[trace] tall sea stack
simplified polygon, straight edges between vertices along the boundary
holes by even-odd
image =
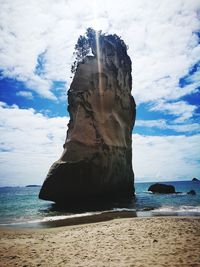
[[[90,48],[90,55],[85,55],[83,59],[77,64],[75,74],[68,93],[68,108],[70,119],[63,153],[59,160],[54,163],[51,167],[44,182],[39,195],[41,199],[53,201],[62,204],[66,204],[71,201],[88,200],[115,200],[121,198],[132,198],[134,194],[134,174],[132,168],[132,131],[135,120],[135,103],[131,93],[132,84],[131,67],[131,61],[127,53],[127,48],[124,42],[116,35],[109,35],[98,34],[89,44]]]

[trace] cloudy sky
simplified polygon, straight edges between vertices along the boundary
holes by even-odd
[[[129,47],[128,52],[132,60],[133,70],[133,87],[132,92],[137,104],[137,117],[136,126],[133,132],[133,165],[137,181],[153,181],[186,180],[196,177],[200,178],[200,34],[200,0],[122,0],[16,0],[0,0],[0,134],[0,186],[10,185],[41,184],[51,164],[61,155],[66,133],[68,119],[66,94],[71,81],[70,66],[73,60],[73,49],[79,35],[84,33],[88,26],[107,33],[115,33],[121,36]]]

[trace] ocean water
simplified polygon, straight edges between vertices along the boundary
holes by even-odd
[[[40,200],[38,198],[40,187],[0,187],[0,226],[11,225],[15,225],[23,223],[37,223],[47,221],[57,220],[76,217],[89,216],[95,214],[102,214],[107,211],[115,212],[128,211],[134,212],[135,216],[171,216],[175,215],[182,216],[200,216],[200,182],[186,181],[180,181],[176,182],[167,182],[164,184],[171,184],[175,186],[177,192],[183,192],[178,194],[171,194],[167,195],[161,194],[153,194],[148,192],[148,188],[152,183],[135,183],[136,197],[131,203],[112,203],[113,205],[108,206],[102,205],[82,208],[81,202],[78,209],[70,208],[72,209],[59,209],[51,202]],[[196,190],[196,195],[188,195],[187,192],[191,190]]]

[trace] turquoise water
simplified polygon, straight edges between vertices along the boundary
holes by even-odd
[[[169,182],[164,184],[171,184],[175,186],[177,192],[181,192],[183,193],[166,195],[160,194],[153,194],[147,191],[149,186],[154,183],[135,183],[136,193],[136,199],[130,203],[116,203],[111,207],[93,207],[92,209],[87,207],[81,209],[57,210],[54,204],[51,202],[40,200],[38,198],[40,187],[5,187],[0,188],[0,225],[15,224],[25,222],[37,222],[45,220],[50,220],[61,219],[70,216],[77,216],[77,214],[85,215],[86,214],[91,214],[95,212],[101,212],[104,210],[111,210],[115,211],[128,210],[136,211],[136,216],[149,216],[172,215],[200,216],[200,182],[184,181],[180,182]],[[189,195],[186,193],[192,189],[196,191],[196,195]]]

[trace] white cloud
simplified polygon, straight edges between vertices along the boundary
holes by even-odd
[[[16,95],[21,96],[28,99],[33,99],[33,94],[29,91],[20,91],[16,93]]]
[[[166,121],[162,119],[158,120],[136,120],[135,125],[136,126],[148,127],[152,127],[165,128],[166,126]]]
[[[176,132],[190,133],[199,133],[200,131],[200,127],[199,123],[194,123],[188,122],[185,124],[176,124],[176,121],[174,125],[173,122],[173,121],[169,123],[169,122],[163,119],[159,119],[161,120],[136,120],[135,126],[138,127],[146,127],[151,128],[166,129],[172,130]]]
[[[57,100],[56,99],[55,95],[51,92],[52,82],[49,80],[45,78],[41,78],[40,76],[36,75],[32,75],[28,78],[30,79],[27,79],[26,84],[28,88],[33,90],[33,91],[37,93],[43,97],[53,100]]]
[[[200,135],[186,136],[143,136],[136,134],[133,137],[133,167],[135,172],[136,180],[139,181],[159,181],[182,180],[190,180],[194,177],[200,177],[200,170],[199,166],[200,162]]]
[[[162,100],[158,101],[149,109],[152,111],[161,111],[177,117],[176,122],[183,122],[191,118],[197,108],[195,105],[190,105],[186,102],[184,101],[180,101],[168,103]]]
[[[103,31],[120,34],[129,46],[129,53],[133,62],[133,93],[138,104],[143,102],[154,101],[161,99],[176,99],[195,90],[197,83],[180,89],[178,85],[179,78],[186,74],[191,66],[199,60],[200,50],[197,36],[193,33],[200,28],[200,23],[198,18],[199,0],[169,0],[163,1],[151,0],[126,0],[122,1],[106,0],[96,0],[97,11],[94,12],[92,3],[88,0],[55,1],[51,0],[8,0],[1,2],[1,32],[0,45],[1,51],[0,60],[4,75],[24,81],[28,87],[44,97],[54,99],[52,88],[52,80],[66,81],[70,84],[70,66],[72,59],[73,48],[79,35],[83,33],[87,27],[98,25]],[[44,75],[35,75],[38,56],[45,52]],[[93,18],[96,12],[97,21]]]
[[[51,164],[60,157],[63,150],[62,146],[65,140],[67,124],[69,118],[64,117],[50,118],[46,117],[39,113],[37,113],[32,109],[20,109],[16,106],[8,106],[0,101],[0,124],[1,138],[0,147],[1,151],[0,166],[0,170],[1,176],[0,185],[9,185],[42,184]],[[133,165],[137,181],[153,181],[158,180],[158,181],[182,179],[190,179],[194,176],[199,177],[200,157],[200,148],[199,144],[200,140],[200,135],[186,136],[145,136],[133,134]]]
[[[51,164],[60,157],[63,150],[63,146],[65,139],[67,124],[69,119],[66,117],[62,117],[48,118],[39,113],[37,113],[32,109],[20,109],[15,105],[10,107],[1,102],[0,105],[0,129],[1,133],[0,150],[1,151],[0,160],[1,185],[22,185],[31,183],[40,184],[44,179]]]

